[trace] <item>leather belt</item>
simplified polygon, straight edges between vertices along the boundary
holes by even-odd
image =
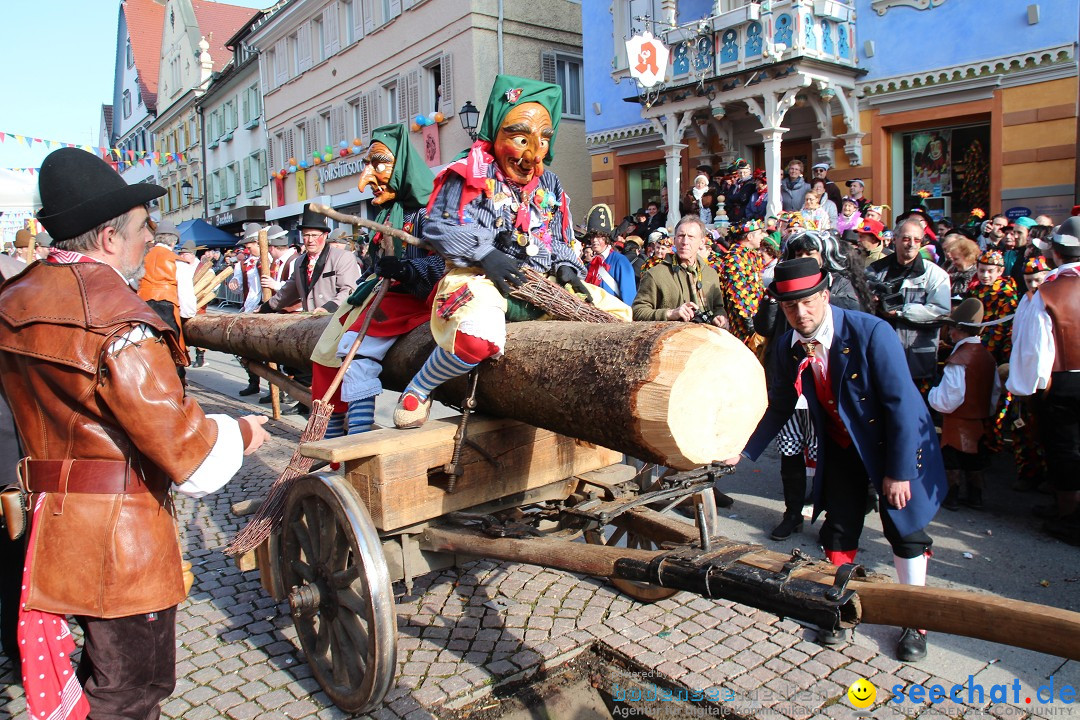
[[[125,461],[93,460],[36,460],[25,458],[20,461],[22,476],[29,492],[57,492],[99,494],[133,494],[151,491],[140,476]]]

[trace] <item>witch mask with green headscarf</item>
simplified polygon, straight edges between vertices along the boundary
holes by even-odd
[[[402,124],[380,126],[372,133],[372,141],[366,157],[365,168],[357,182],[361,193],[370,186],[374,194],[372,202],[381,209],[376,221],[403,230],[405,217],[427,204],[433,187],[434,175],[408,139],[408,129]],[[395,240],[395,254],[401,256],[400,241]]]

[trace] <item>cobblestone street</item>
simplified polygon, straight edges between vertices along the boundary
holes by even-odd
[[[606,582],[533,566],[479,561],[418,578],[409,595],[401,583],[395,584],[399,636],[397,678],[384,706],[370,717],[420,720],[488,698],[496,688],[559,668],[580,654],[598,647],[640,674],[694,690],[720,689],[734,698],[722,704],[732,713],[753,718],[851,718],[855,712],[845,698],[849,684],[866,677],[878,688],[877,717],[1048,717],[1064,708],[1020,702],[958,706],[954,704],[883,706],[893,685],[963,683],[969,674],[984,684],[1020,679],[1028,693],[1048,675],[1076,687],[1080,674],[1074,662],[963,638],[932,635],[930,659],[909,667],[891,659],[896,629],[871,626],[861,627],[852,642],[831,650],[814,643],[810,630],[748,607],[682,594],[649,606],[622,597]],[[257,572],[242,573],[220,550],[245,520],[231,515],[231,503],[262,495],[288,461],[299,435],[297,421],[271,423],[273,437],[225,490],[200,501],[179,499],[184,552],[194,565],[195,585],[178,613],[177,687],[163,707],[163,717],[189,720],[271,718],[348,718],[329,702],[303,660],[286,604],[275,603],[260,587]],[[731,479],[737,504],[728,511],[724,532],[757,543],[779,504],[772,498],[767,507]],[[1075,553],[1029,532],[1028,541],[1062,554],[1045,569],[1031,553],[1034,574],[1055,572],[1045,602],[1075,609],[1075,596],[1059,578],[1076,575]],[[4,718],[25,713],[17,672],[6,659],[0,666]],[[194,390],[208,412],[250,413],[249,404],[205,389]],[[874,544],[864,558],[873,570],[888,571],[889,556],[880,548],[880,529],[867,531]],[[813,531],[785,543],[762,543],[785,552],[798,541],[813,551]],[[757,481],[750,467],[739,471],[747,488]],[[932,574],[931,583],[962,587],[963,582],[945,580]],[[969,528],[969,542],[980,542],[978,529]],[[946,568],[952,553],[944,547],[940,554]],[[760,491],[775,497],[780,488],[771,486]]]

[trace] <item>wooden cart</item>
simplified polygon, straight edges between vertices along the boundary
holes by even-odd
[[[463,472],[451,494],[444,466],[451,458],[458,419],[434,420],[415,431],[384,430],[303,445],[303,455],[341,464],[345,475],[319,471],[296,480],[288,496],[283,527],[255,552],[264,587],[274,598],[289,600],[300,644],[318,682],[336,705],[349,712],[365,712],[377,707],[392,684],[396,666],[396,618],[392,585],[455,564],[460,556],[512,559],[612,578],[616,561],[639,552],[657,551],[662,541],[686,543],[707,535],[717,516],[711,489],[718,469],[679,474],[673,480],[653,481],[651,472],[623,464],[619,453],[511,420],[473,417],[461,457]],[[680,590],[617,577],[612,580],[622,592],[647,603],[672,596]],[[695,525],[659,511],[695,494],[702,534]]]

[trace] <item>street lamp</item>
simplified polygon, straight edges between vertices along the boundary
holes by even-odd
[[[180,186],[185,205],[190,203],[193,191],[193,187],[191,183],[186,179],[184,179]]]
[[[479,115],[479,111],[472,103],[469,99],[459,111],[459,116],[462,127],[468,134],[472,141],[476,142],[477,136],[476,129],[478,125]]]

